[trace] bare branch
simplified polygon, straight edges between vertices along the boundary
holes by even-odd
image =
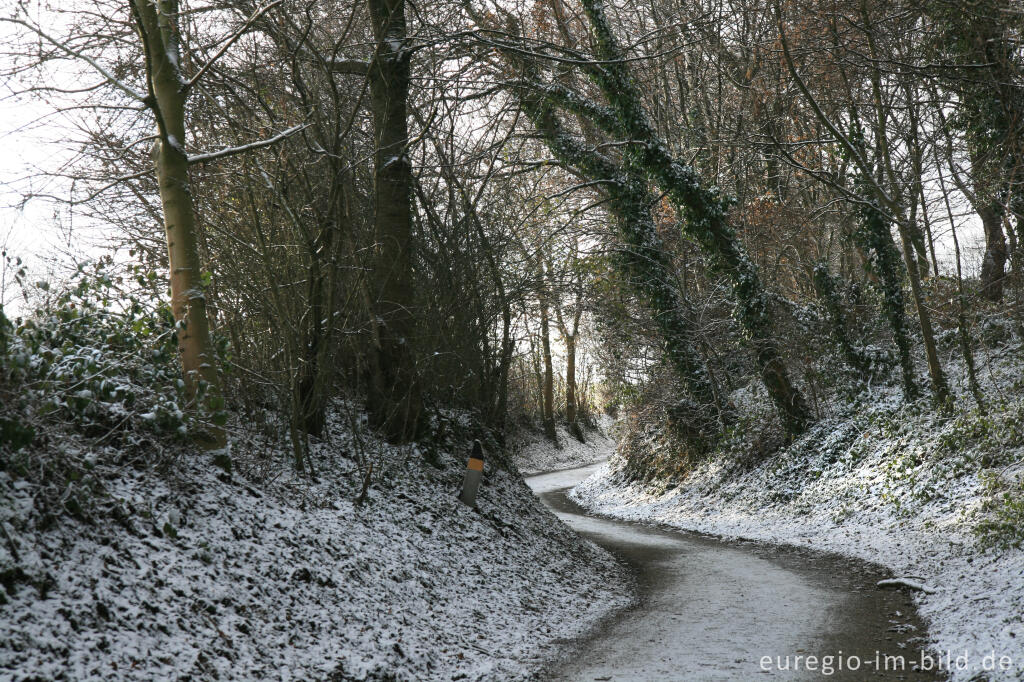
[[[49,35],[40,28],[20,19],[9,17],[0,17],[0,21],[20,25],[26,28],[53,45],[71,57],[84,61],[95,69],[110,83],[137,101],[144,102],[147,98],[117,78],[91,57],[81,52],[72,49]]]
[[[213,152],[195,155],[188,157],[189,165],[194,164],[203,163],[270,146],[277,143],[310,126],[309,122],[290,128],[271,138],[243,145],[226,148]]]
[[[327,67],[331,72],[335,73],[351,75],[360,75],[364,76],[368,74],[370,62],[366,60],[350,59],[333,59],[327,62]]]
[[[206,62],[189,80],[182,88],[186,91],[192,87],[217,60],[224,55],[229,48],[251,27],[254,21],[274,7],[280,4],[284,0],[275,0],[262,8],[256,10],[236,32],[228,38],[224,44],[213,57]]]

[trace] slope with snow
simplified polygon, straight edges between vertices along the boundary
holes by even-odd
[[[282,452],[269,456],[258,439],[235,443],[235,459],[242,471],[230,478],[207,463],[207,456],[183,448],[166,474],[144,464],[125,468],[119,452],[70,433],[49,440],[62,456],[86,463],[104,486],[78,515],[42,516],[33,502],[39,486],[8,472],[0,473],[0,602],[0,678],[16,680],[146,680],[157,679],[508,680],[529,678],[567,640],[629,601],[631,588],[622,568],[608,554],[580,538],[542,508],[518,476],[489,461],[476,511],[456,501],[466,457],[459,447],[438,453],[433,467],[415,447],[397,448],[353,434],[335,424],[329,442],[313,447],[320,480],[313,482],[293,475]],[[374,461],[374,476],[363,505],[358,503],[364,477],[360,462]]]
[[[613,432],[614,428],[614,421],[606,415],[601,415],[597,421],[596,427],[584,429],[585,442],[582,442],[572,435],[564,425],[560,424],[556,427],[558,442],[553,444],[538,430],[524,429],[517,435],[512,448],[517,466],[524,475],[585,466],[607,459],[614,446]]]

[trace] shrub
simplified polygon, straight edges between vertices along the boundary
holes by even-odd
[[[129,267],[128,276],[114,274],[115,265],[110,257],[81,266],[58,292],[41,282],[27,297],[41,301],[31,313],[15,321],[0,321],[0,467],[14,477],[27,478],[41,487],[37,502],[43,517],[64,512],[83,519],[90,515],[91,500],[102,497],[103,482],[96,468],[106,463],[151,466],[165,463],[169,445],[186,443],[192,431],[216,415],[195,414],[182,409],[184,388],[177,359],[177,341],[173,318],[168,307],[159,301],[157,276]]]

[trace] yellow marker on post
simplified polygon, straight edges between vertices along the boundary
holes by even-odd
[[[481,479],[483,470],[483,455],[482,446],[479,440],[474,440],[470,457],[468,462],[461,493],[459,499],[465,504],[471,507],[476,507],[475,502]]]

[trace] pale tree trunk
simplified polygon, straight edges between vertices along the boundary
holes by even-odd
[[[148,97],[145,102],[155,114],[159,138],[152,148],[163,212],[168,249],[172,311],[175,321],[186,394],[190,400],[201,398],[208,408],[216,410],[223,405],[211,339],[197,247],[196,222],[188,172],[189,164],[184,148],[186,137],[185,119],[186,87],[180,71],[180,57],[175,20],[178,8],[175,0],[133,0],[133,11],[146,56]],[[225,440],[223,429],[213,427],[200,437],[202,444],[212,447],[223,447]]]
[[[409,85],[411,52],[407,36],[404,0],[368,0],[376,47],[368,75],[375,139],[374,219],[377,249],[374,265],[374,309],[379,341],[372,359],[372,376],[368,404],[372,422],[391,442],[403,442],[416,437],[421,419],[422,404],[411,343],[414,330],[412,266],[412,176],[408,149],[407,101]]]

